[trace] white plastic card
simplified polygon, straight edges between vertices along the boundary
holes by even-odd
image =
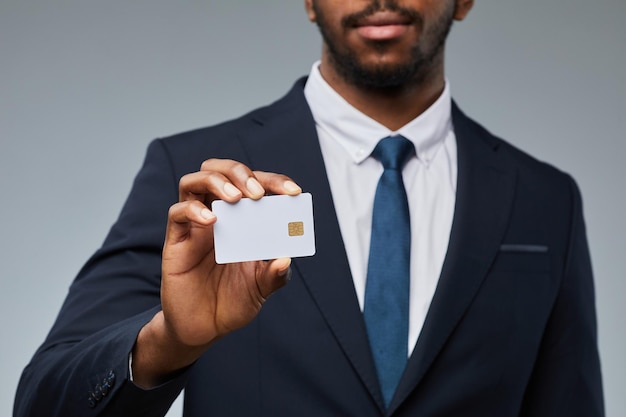
[[[315,254],[315,243],[312,198],[310,193],[303,193],[297,196],[276,195],[263,197],[259,201],[245,198],[234,204],[219,200],[212,202],[212,210],[217,218],[214,228],[215,259],[218,264],[259,260],[266,260],[284,257],[296,257],[311,256]]]

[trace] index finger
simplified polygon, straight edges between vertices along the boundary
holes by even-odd
[[[253,171],[244,164],[235,160],[225,159],[217,159],[213,158],[203,162],[200,172],[205,173],[212,173],[212,179],[220,178],[218,190],[239,190],[242,196],[248,197],[254,199],[258,199],[267,194],[278,194],[297,195],[303,190],[290,178],[283,174],[261,171]],[[227,201],[233,202],[239,199],[228,192]],[[218,191],[217,195],[220,196],[221,192]]]
[[[283,174],[279,174],[261,171],[253,171],[254,175],[266,191],[270,194],[276,194],[297,195],[301,193],[302,191],[301,187],[294,182],[291,178]]]

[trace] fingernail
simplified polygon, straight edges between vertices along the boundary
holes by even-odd
[[[247,179],[246,186],[247,188],[253,195],[258,196],[262,196],[265,192],[265,191],[258,181],[255,178],[251,177]]]
[[[230,183],[226,182],[223,187],[223,191],[229,196],[232,197],[236,197],[240,195],[241,194],[240,190]]]
[[[289,192],[302,192],[301,187],[300,187],[295,183],[292,181],[288,180],[284,182],[283,187]]]
[[[209,209],[205,208],[201,210],[201,216],[208,220],[213,219],[215,216]]]
[[[291,280],[292,276],[292,270],[291,266],[290,266],[287,271],[285,275],[285,281],[288,282]]]

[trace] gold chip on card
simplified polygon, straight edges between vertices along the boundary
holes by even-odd
[[[304,234],[304,223],[300,221],[298,222],[289,222],[288,225],[288,232],[289,236],[303,236]]]

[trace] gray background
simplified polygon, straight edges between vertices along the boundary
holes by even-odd
[[[79,0],[0,0],[0,248],[0,326],[3,335],[0,356],[0,415],[9,415],[19,374],[50,327],[75,273],[101,242],[121,207],[150,139],[225,120],[276,98],[288,89],[295,78],[308,72],[321,47],[317,29],[306,20],[301,0],[247,1]],[[466,21],[454,26],[448,50],[447,72],[454,96],[463,108],[493,131],[543,160],[547,160],[574,175],[582,189],[596,279],[600,340],[608,416],[626,416],[624,382],[626,342],[623,321],[626,310],[622,301],[626,286],[621,273],[626,269],[624,204],[625,163],[624,124],[626,104],[626,2],[622,0],[527,0],[523,1],[479,0]],[[170,415],[180,415],[178,405]]]

